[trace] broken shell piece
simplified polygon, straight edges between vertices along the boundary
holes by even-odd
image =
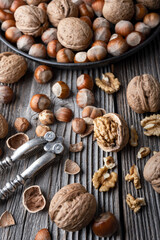
[[[27,211],[31,213],[35,213],[40,211],[43,210],[46,205],[46,201],[43,195],[39,186],[38,185],[34,185],[30,187],[25,190],[23,194],[23,204]]]
[[[1,228],[6,227],[12,226],[15,225],[15,222],[13,217],[11,213],[7,211],[6,211],[1,215],[0,220],[0,226]]]
[[[14,135],[7,139],[6,143],[8,148],[12,149],[10,150],[15,150],[17,149],[25,143],[29,141],[29,138],[26,134],[22,133],[18,133]]]
[[[155,114],[148,117],[146,117],[141,121],[141,125],[144,129],[145,130],[144,133],[146,136],[160,136],[160,114]]]
[[[126,202],[130,208],[135,212],[133,213],[137,213],[141,208],[141,206],[145,206],[146,205],[145,200],[144,198],[139,198],[135,199],[131,194],[127,194],[126,201]]]
[[[138,146],[138,135],[136,130],[133,125],[132,125],[130,129],[130,133],[131,137],[129,142],[132,147],[134,147]]]
[[[134,185],[136,189],[140,189],[141,187],[140,181],[140,177],[138,169],[136,165],[133,165],[130,169],[130,174],[128,174],[125,176],[125,180],[130,182],[133,181],[134,183]]]
[[[137,155],[137,158],[140,159],[145,157],[150,154],[151,151],[149,147],[141,147]]]
[[[74,144],[70,144],[69,151],[72,152],[79,152],[83,150],[83,142],[81,142]]]
[[[68,174],[74,175],[79,173],[80,172],[80,168],[78,164],[73,161],[69,159],[67,159],[65,163],[64,172]]]
[[[87,127],[84,133],[80,135],[82,139],[83,138],[89,136],[93,131],[94,130],[94,126],[92,125],[87,125]]]
[[[105,165],[108,169],[111,169],[115,167],[116,165],[114,161],[113,157],[109,156],[104,158],[103,158]]]
[[[113,73],[104,73],[106,74],[102,74],[102,79],[97,78],[95,79],[96,85],[107,93],[110,94],[112,94],[116,92],[120,89],[120,85],[121,85],[117,77],[116,79]]]

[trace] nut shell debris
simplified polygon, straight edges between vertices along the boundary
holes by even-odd
[[[151,151],[149,147],[141,147],[139,151],[138,150],[137,158],[140,159],[141,159],[149,155]]]
[[[8,133],[8,124],[6,120],[3,116],[4,115],[0,114],[0,139],[2,139],[6,137]]]
[[[88,136],[93,132],[94,128],[94,126],[92,125],[87,125],[87,127],[84,133],[79,135],[82,137],[80,138],[84,138]]]
[[[0,217],[0,228],[2,228],[11,226],[15,225],[15,221],[11,213],[7,211],[5,211]]]
[[[24,144],[29,141],[29,138],[26,134],[22,133],[18,133],[14,135],[13,135],[7,139],[6,143],[8,148],[12,149],[10,150],[15,150],[17,149]]]
[[[160,114],[155,114],[148,117],[146,117],[141,121],[141,125],[144,129],[144,134],[147,136],[158,136],[156,137],[160,136]]]
[[[103,158],[105,165],[107,168],[108,169],[113,169],[116,165],[113,157],[109,156],[104,158]]]
[[[73,175],[78,174],[80,172],[80,168],[78,164],[73,161],[69,159],[67,159],[65,163],[64,172],[68,174]]]
[[[133,165],[130,169],[130,173],[125,176],[125,180],[130,182],[133,181],[134,183],[134,185],[136,189],[140,189],[141,188],[140,177],[138,169],[139,168],[135,165]]]
[[[83,142],[81,142],[74,144],[70,144],[69,151],[72,152],[76,152],[74,153],[82,151],[84,146],[83,147]]]

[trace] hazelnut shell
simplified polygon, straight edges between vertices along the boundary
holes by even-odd
[[[6,227],[7,227],[15,225],[15,222],[13,217],[11,213],[7,211],[5,211],[0,217],[0,228],[3,227],[1,228]]]
[[[0,131],[1,129],[0,134],[0,139],[2,139],[6,137],[8,133],[8,124],[6,120],[3,116],[4,115],[0,114]]]
[[[16,150],[17,149],[24,144],[29,141],[29,138],[26,134],[22,133],[18,133],[14,135],[13,135],[7,139],[6,143],[8,148],[12,150]]]
[[[68,174],[73,175],[78,174],[80,172],[80,168],[78,164],[73,161],[69,159],[67,159],[65,163],[64,172]]]

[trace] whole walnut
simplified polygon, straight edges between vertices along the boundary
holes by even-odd
[[[48,2],[50,0],[26,0],[27,4],[30,5],[35,5],[35,6],[39,5],[39,4],[44,2]]]
[[[20,7],[16,10],[14,15],[16,23],[16,27],[22,32],[27,35],[31,35],[35,37],[41,36],[44,31],[48,28],[48,23],[47,14],[42,9],[35,6],[30,6],[26,5]]]
[[[115,24],[121,20],[131,20],[134,14],[134,4],[133,0],[106,0],[103,9],[103,16],[109,21],[114,24]]]
[[[153,112],[157,112],[160,108],[160,83],[152,76],[148,74],[142,74],[144,75],[134,77],[129,83],[127,89],[127,100],[129,105],[136,113]]]
[[[148,8],[154,10],[155,9],[159,9],[160,7],[160,0],[137,0],[138,3],[142,3],[143,4]]]
[[[4,115],[0,114],[0,139],[1,139],[5,138],[8,133],[8,124],[6,120],[3,116]]]
[[[20,80],[21,77],[26,73],[27,69],[27,63],[24,57],[23,57],[11,52],[5,52],[0,54],[0,82],[3,83],[14,83]]]
[[[160,152],[156,154],[149,159],[146,164],[144,168],[143,174],[146,181],[150,182],[152,186],[156,192],[160,193]]]
[[[49,213],[51,220],[55,222],[58,227],[63,229],[67,231],[71,231],[73,232],[78,231],[83,228],[87,226],[91,221],[93,218],[96,211],[96,201],[94,196],[86,191],[85,187],[78,183],[74,183],[66,186],[60,189],[54,196],[51,201],[49,209]]]
[[[57,1],[52,1],[48,4],[47,11],[47,12],[49,19],[53,26],[57,27],[60,21],[61,20],[68,17],[78,17],[78,6],[75,4],[70,0],[55,0]]]
[[[57,36],[60,43],[65,47],[76,51],[85,50],[89,45],[92,39],[93,35],[92,31],[88,24],[80,19],[79,18],[69,17],[71,18],[66,18],[60,21],[59,25],[58,26]]]

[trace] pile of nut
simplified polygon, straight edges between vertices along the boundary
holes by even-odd
[[[132,0],[121,1],[123,0],[106,1],[102,0],[58,0],[54,1],[44,0],[0,0],[0,16],[1,28],[5,33],[5,38],[10,42],[16,45],[18,49],[25,52],[34,57],[46,59],[46,58],[55,59],[59,62],[64,63],[82,63],[99,61],[107,58],[108,54],[112,56],[119,56],[142,43],[152,33],[152,29],[156,28],[160,22],[160,17],[158,13],[152,11],[160,10],[160,4],[158,0],[138,0],[135,2]]]

